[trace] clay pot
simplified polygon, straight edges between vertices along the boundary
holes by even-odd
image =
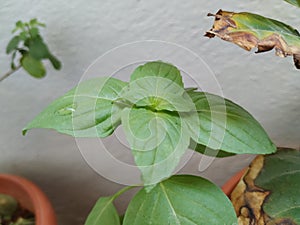
[[[222,187],[223,192],[228,196],[230,196],[231,193],[238,183],[243,176],[246,171],[249,168],[246,168],[242,170],[237,173],[228,180]]]
[[[6,174],[0,174],[0,193],[9,195],[15,198],[19,202],[21,206],[30,211],[34,213],[35,217],[36,225],[57,225],[56,218],[55,214],[50,202],[43,192],[34,184],[24,178],[18,176]]]

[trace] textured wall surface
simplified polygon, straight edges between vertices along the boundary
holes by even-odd
[[[300,133],[300,103],[300,71],[294,69],[291,58],[281,59],[272,52],[256,55],[252,52],[246,52],[238,47],[217,39],[208,39],[202,36],[211,26],[213,19],[205,16],[209,12],[215,12],[219,9],[238,11],[251,11],[282,20],[294,26],[299,26],[299,10],[282,1],[266,0],[262,1],[254,0],[237,1],[223,0],[158,1],[130,0],[119,1],[77,0],[72,1],[50,0],[2,0],[0,9],[1,38],[0,45],[0,68],[1,74],[9,68],[9,58],[5,54],[5,47],[10,37],[10,33],[15,22],[20,19],[25,20],[35,17],[48,25],[43,34],[50,48],[63,63],[63,70],[56,72],[49,66],[47,78],[36,80],[26,75],[24,71],[19,71],[0,84],[0,133],[0,171],[22,175],[36,182],[46,193],[54,204],[60,224],[83,224],[84,219],[97,197],[111,194],[122,186],[100,176],[85,162],[73,138],[47,130],[32,130],[25,138],[21,134],[22,127],[53,100],[64,93],[79,82],[84,72],[95,59],[111,49],[130,42],[148,40],[159,40],[175,43],[191,50],[203,58],[214,73],[224,96],[238,103],[248,110],[261,123],[275,143],[280,146],[299,147]],[[200,157],[195,155],[182,171],[205,176],[221,185],[234,173],[247,164],[252,157],[248,156],[232,157],[220,160],[215,160],[209,168],[201,172],[197,171]],[[128,200],[125,196],[117,201],[119,211],[123,210]],[[112,172],[118,170],[107,165]],[[113,145],[113,140],[108,140],[108,144]],[[110,64],[114,65],[113,59]]]

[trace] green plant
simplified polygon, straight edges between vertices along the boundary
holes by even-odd
[[[216,36],[222,39],[236,44],[244,49],[249,51],[254,48],[257,48],[256,53],[264,52],[272,50],[274,48],[277,56],[284,57],[293,55],[294,63],[297,69],[300,69],[300,34],[296,29],[282,22],[259,15],[247,12],[236,13],[219,10],[216,14],[209,13],[208,16],[215,16],[215,21],[213,27],[204,35],[210,38],[212,38]],[[300,7],[300,2],[297,0],[284,0],[287,2],[296,6]]]
[[[138,185],[141,189],[131,201],[124,216],[121,220],[112,202],[121,194],[127,190],[135,187],[126,187],[115,195],[99,199],[86,221],[85,225],[104,224],[123,224],[127,225],[138,224],[184,224],[223,224],[230,225],[237,224],[237,219],[232,206],[225,194],[215,185],[204,178],[188,175],[171,175],[185,151],[189,148],[201,153],[222,157],[235,154],[267,154],[275,152],[276,148],[258,122],[244,109],[231,101],[215,95],[198,91],[196,88],[185,88],[179,70],[171,64],[158,61],[146,63],[135,69],[128,82],[109,77],[91,79],[83,82],[52,103],[24,128],[23,135],[31,128],[50,128],[75,137],[108,137],[121,123],[131,148],[135,161],[141,172],[143,184]]]
[[[35,224],[34,220],[34,216],[29,212],[25,210],[20,207],[18,202],[12,197],[10,195],[0,194],[0,224],[3,225],[33,225]]]
[[[59,60],[50,52],[39,31],[39,27],[45,27],[45,24],[41,23],[36,19],[32,19],[28,22],[24,22],[20,21],[16,22],[16,26],[11,33],[16,33],[9,42],[6,48],[6,53],[11,55],[11,70],[3,75],[0,79],[0,82],[22,67],[27,73],[36,78],[43,78],[46,74],[46,70],[41,60],[47,59],[51,62],[54,68],[58,70],[61,68],[61,64]],[[17,55],[20,59],[16,60]]]

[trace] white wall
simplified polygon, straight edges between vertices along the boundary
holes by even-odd
[[[56,72],[49,66],[47,78],[40,80],[36,80],[30,77],[23,71],[19,71],[0,84],[0,116],[1,120],[0,155],[0,171],[22,175],[36,182],[48,195],[54,204],[60,224],[83,224],[84,218],[97,197],[110,194],[119,189],[120,185],[109,181],[95,173],[83,159],[73,138],[47,130],[34,130],[24,137],[20,133],[25,124],[53,100],[78,83],[87,67],[98,57],[113,48],[129,42],[154,39],[175,43],[193,51],[202,57],[213,71],[225,96],[240,104],[255,116],[259,120],[275,143],[280,146],[299,147],[300,127],[299,113],[300,87],[300,71],[294,68],[291,57],[284,59],[274,56],[274,52],[256,55],[252,52],[247,52],[229,43],[216,39],[209,40],[202,35],[210,28],[214,18],[205,17],[208,12],[215,12],[220,8],[227,10],[256,12],[282,20],[294,26],[299,25],[299,14],[300,10],[281,1],[266,0],[262,1],[247,0],[236,3],[230,0],[157,1],[131,0],[118,1],[76,0],[72,1],[50,0],[7,0],[1,2],[0,13],[1,28],[0,43],[0,62],[1,74],[9,68],[9,57],[5,55],[5,47],[10,37],[10,33],[16,20],[28,20],[35,17],[48,25],[43,34],[50,48],[63,62],[63,70]],[[203,172],[196,172],[200,156],[194,156],[189,165],[183,170],[205,176],[221,185],[228,177],[248,163],[250,156],[242,156],[214,161],[213,165]],[[118,202],[118,209],[123,210],[126,204],[126,198],[122,197]]]

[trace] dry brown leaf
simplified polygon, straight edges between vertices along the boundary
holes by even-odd
[[[208,16],[215,16],[213,27],[204,35],[210,38],[212,38],[216,36],[222,39],[236,44],[249,52],[252,48],[257,48],[256,53],[268,51],[275,49],[275,54],[281,57],[293,56],[295,65],[297,69],[300,69],[300,35],[298,31],[290,26],[278,21],[264,17],[259,15],[246,12],[236,13],[219,10],[216,14],[208,14]]]

